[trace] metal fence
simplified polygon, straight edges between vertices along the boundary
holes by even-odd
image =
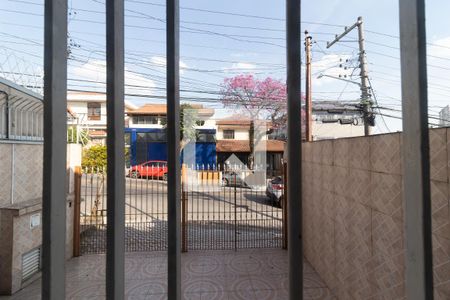
[[[244,167],[204,166],[182,166],[182,219],[181,226],[183,251],[255,248],[267,248],[282,247],[283,235],[283,215],[281,206],[284,200],[284,189],[281,175],[272,186],[271,177],[267,177],[264,169],[250,170]],[[167,168],[165,164],[153,163],[146,166],[130,168],[127,172],[126,184],[125,233],[125,248],[127,252],[167,250],[167,185],[166,176]],[[81,202],[80,213],[81,235],[80,239],[81,253],[104,253],[106,249],[106,231],[107,217],[106,196],[107,186],[105,169],[83,169],[81,184]],[[267,184],[270,183],[269,192],[267,190]]]
[[[5,79],[0,78],[0,139],[34,141],[43,141],[43,103],[42,96],[35,93]]]

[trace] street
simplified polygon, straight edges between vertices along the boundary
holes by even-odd
[[[279,207],[273,205],[262,189],[257,190],[243,187],[225,186],[205,180],[202,184],[185,184],[182,198],[186,206],[185,216],[187,245],[189,249],[215,249],[252,248],[258,246],[277,246],[281,241],[282,211]],[[167,185],[165,181],[159,180],[136,179],[126,178],[125,212],[126,232],[126,246],[128,251],[161,250],[167,246]],[[106,226],[106,181],[100,176],[87,174],[82,181],[81,224],[85,231],[82,235],[82,251],[98,253],[104,251],[105,238],[104,233]]]

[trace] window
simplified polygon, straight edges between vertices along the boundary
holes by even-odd
[[[142,115],[144,116],[133,116],[133,123],[136,124],[158,124],[158,117],[156,116],[148,116]]]
[[[214,143],[216,142],[215,137],[215,133],[213,132],[197,131],[197,135],[196,140],[198,142],[210,143]]]
[[[223,133],[223,138],[226,139],[234,139],[235,131],[233,130],[224,130]]]
[[[100,120],[101,118],[101,103],[96,102],[92,102],[87,104],[88,110],[88,120]]]

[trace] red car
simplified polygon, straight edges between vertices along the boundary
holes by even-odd
[[[167,180],[167,172],[168,170],[166,161],[158,161],[148,161],[144,163],[137,165],[131,167],[128,175],[132,178],[139,178],[156,179],[154,178],[160,179]]]

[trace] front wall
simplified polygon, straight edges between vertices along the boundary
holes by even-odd
[[[0,207],[33,199],[40,198],[42,194],[42,174],[43,152],[43,145],[40,143],[26,144],[28,143],[0,143]]]
[[[6,144],[0,143],[0,201],[0,207],[10,204],[11,196],[11,181],[12,183],[11,168],[12,156],[11,154],[12,144]]]
[[[12,291],[13,293],[20,289],[22,284],[22,255],[27,252],[41,245],[42,241],[42,226],[40,226],[30,229],[30,218],[33,214],[26,214],[19,217],[15,217],[13,223],[14,233],[13,250],[12,273]],[[40,213],[42,219],[42,214],[40,210],[34,213]]]
[[[366,299],[370,298],[405,299],[405,269],[404,258],[405,248],[402,185],[401,135],[396,133],[383,135],[323,141],[303,144],[303,185],[304,249],[305,255],[339,299]],[[433,213],[433,240],[435,299],[450,299],[450,227],[449,204],[450,129],[430,129],[431,190]]]
[[[13,202],[16,203],[38,198],[42,197],[42,177],[43,167],[42,169],[43,161],[43,145],[39,144],[35,145],[31,144],[15,144],[14,147],[15,151],[14,158],[14,171]]]

